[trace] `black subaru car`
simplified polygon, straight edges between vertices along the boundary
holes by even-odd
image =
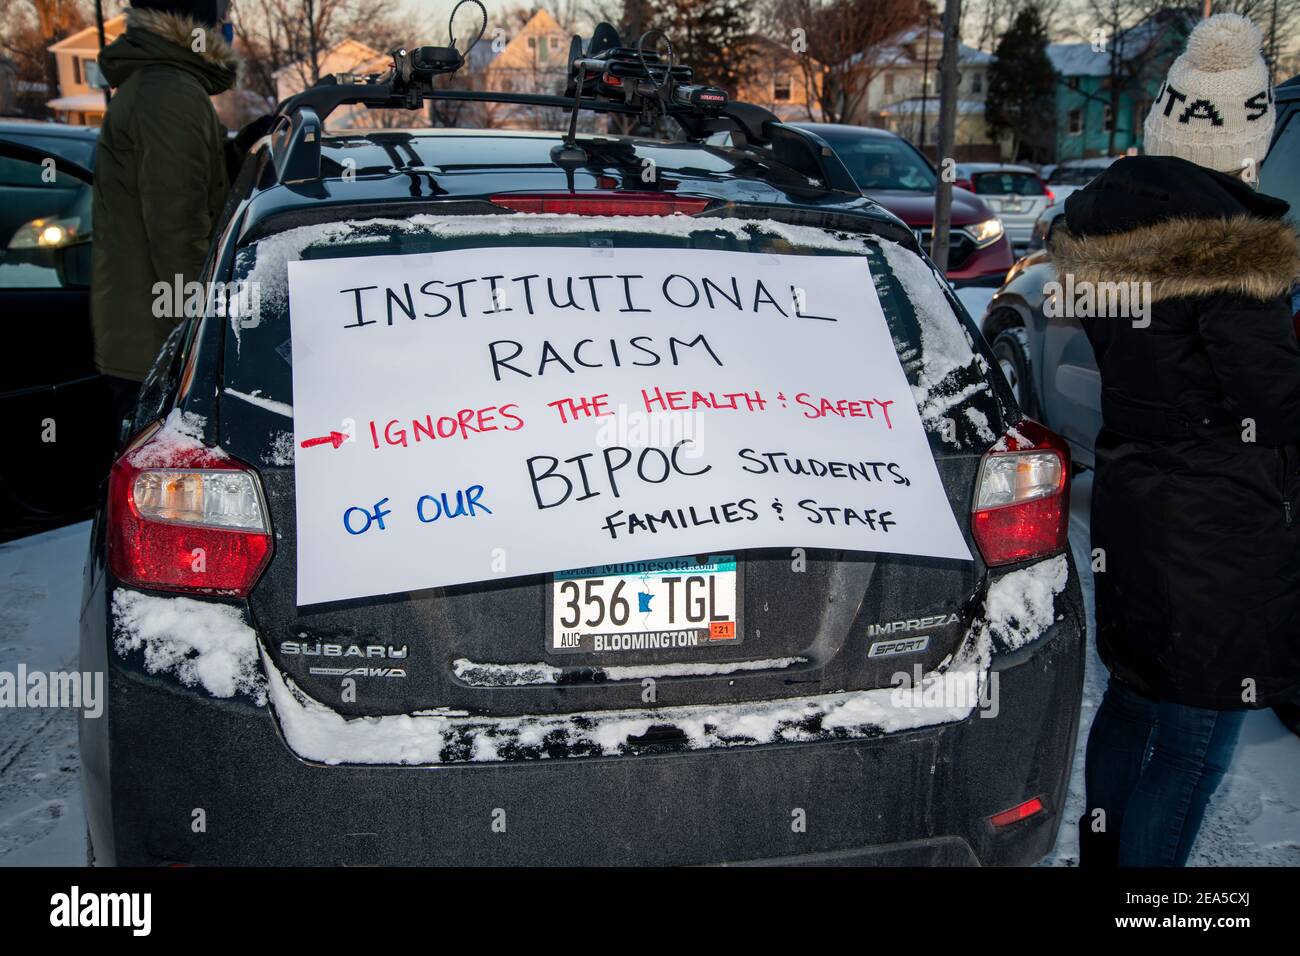
[[[409,107],[456,91],[398,88],[399,79],[321,85],[281,105],[277,128],[247,156],[206,265],[207,307],[183,320],[156,359],[95,519],[82,599],[81,668],[106,672],[106,713],[80,724],[90,855],[99,864],[1031,864],[1052,848],[1061,818],[1079,716],[1085,622],[1067,539],[1069,450],[1055,435],[1022,417],[983,340],[906,225],[861,194],[818,135],[687,85],[666,102],[663,74],[650,87],[677,138],[595,133],[323,128],[332,106]],[[300,527],[303,458],[418,441],[421,423],[295,423],[295,378],[314,358],[295,277],[346,270],[356,258],[460,255],[491,277],[507,249],[515,256],[671,254],[685,263],[723,252],[757,262],[851,257],[869,272],[892,349],[923,423],[924,444],[971,559],[898,554],[864,535],[861,548],[749,548],[612,565],[491,576],[466,569],[459,583],[303,602],[302,568],[332,561]],[[640,580],[640,612],[698,582],[691,626],[651,633],[628,626],[627,574]],[[591,112],[645,110],[621,92],[636,78],[580,59],[574,103]],[[424,425],[423,439],[478,452],[483,410]],[[604,339],[593,333],[589,349],[541,359],[542,369],[610,362]],[[429,366],[429,404],[453,402],[446,379],[465,358],[450,354]],[[420,520],[475,511],[468,499],[420,499]],[[359,536],[389,512],[366,505],[334,531]],[[870,455],[847,447],[826,473],[847,477]],[[749,470],[787,468],[792,450],[753,458]],[[387,325],[405,322],[399,289]],[[508,429],[512,413],[503,405],[492,420]]]

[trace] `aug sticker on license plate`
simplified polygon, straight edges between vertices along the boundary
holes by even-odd
[[[734,554],[679,557],[597,566],[554,573],[550,604],[550,650],[554,652],[619,652],[685,649],[741,643],[741,634],[737,613],[737,564]]]

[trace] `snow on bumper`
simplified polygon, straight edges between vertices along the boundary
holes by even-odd
[[[245,622],[242,611],[236,606],[182,597],[160,597],[118,588],[112,595],[114,649],[120,657],[143,651],[145,670],[151,674],[170,673],[187,686],[200,686],[214,697],[229,698],[240,692],[248,695],[260,704],[265,702],[265,683],[258,667],[258,647],[255,632]]]
[[[768,743],[867,737],[965,720],[983,701],[994,652],[1020,648],[1042,636],[1057,618],[1054,599],[1068,587],[1068,559],[1059,556],[999,577],[990,587],[984,611],[971,626],[957,652],[934,671],[892,687],[721,706],[707,705],[493,718],[431,712],[375,717],[347,718],[306,694],[261,653],[264,675],[249,675],[248,651],[256,646],[256,635],[234,608],[183,598],[164,598],[122,591],[113,594],[117,653],[145,649],[147,670],[172,670],[185,684],[200,684],[216,697],[244,691],[261,704],[265,693],[289,747],[301,759],[332,765],[427,765],[448,762],[481,762],[556,756],[618,755],[654,728],[672,728],[690,749],[750,746]],[[219,633],[229,640],[239,666],[233,670],[230,656],[213,657],[214,643],[206,638]]]

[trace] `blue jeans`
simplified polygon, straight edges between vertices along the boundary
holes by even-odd
[[[1246,711],[1215,711],[1145,698],[1112,677],[1094,720],[1088,740],[1086,758],[1087,823],[1091,824],[1095,809],[1105,810],[1105,830],[1119,838],[1119,864],[1123,866],[1185,866],[1210,798],[1227,771]]]

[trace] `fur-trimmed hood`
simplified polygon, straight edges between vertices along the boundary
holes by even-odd
[[[1227,292],[1261,300],[1275,298],[1288,290],[1300,271],[1295,230],[1284,218],[1290,208],[1286,202],[1259,192],[1241,180],[1173,156],[1135,156],[1119,159],[1083,188],[1071,194],[1065,201],[1064,235],[1052,240],[1052,254],[1059,271],[1079,282],[1150,282],[1153,300]]]
[[[1152,301],[1184,296],[1202,296],[1227,292],[1265,301],[1286,293],[1300,274],[1300,251],[1293,226],[1288,221],[1240,215],[1221,219],[1174,218],[1115,233],[1078,237],[1058,228],[1050,252],[1060,275],[1072,274],[1075,282],[1151,282]]]
[[[211,96],[233,87],[237,77],[239,58],[218,31],[208,28],[198,21],[175,13],[149,9],[130,9],[127,14],[127,31],[100,53],[100,65],[111,86],[118,87],[137,69],[163,63],[183,69],[197,77]]]

